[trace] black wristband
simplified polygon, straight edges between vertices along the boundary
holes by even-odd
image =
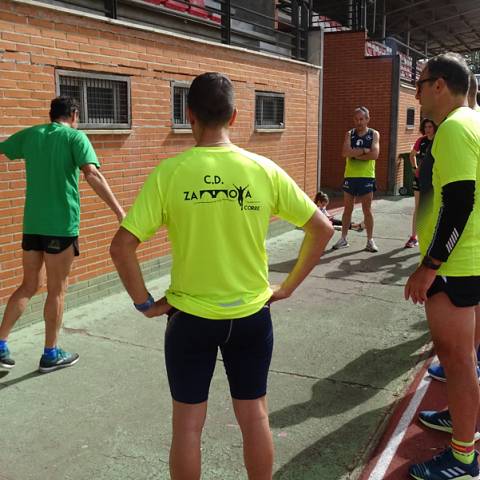
[[[432,258],[428,256],[424,256],[426,257],[423,257],[421,264],[426,267],[433,270],[437,270],[440,268],[441,264],[437,264],[433,262]]]
[[[139,311],[143,313],[144,312],[145,312],[151,308],[155,302],[155,301],[151,294],[149,292],[148,294],[148,298],[144,303],[140,304],[135,304],[134,302],[134,307]]]

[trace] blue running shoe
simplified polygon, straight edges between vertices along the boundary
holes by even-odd
[[[12,369],[15,365],[15,361],[13,359],[10,354],[10,352],[7,346],[3,347],[5,348],[0,349],[0,368],[8,369]]]
[[[68,367],[72,366],[79,361],[79,355],[76,353],[72,353],[66,352],[57,346],[57,353],[56,357],[51,358],[45,355],[42,355],[38,369],[40,373],[48,373],[59,369]]]
[[[437,363],[430,366],[427,371],[429,375],[430,376],[434,379],[442,382],[446,382],[446,377],[444,369],[442,365],[438,363]],[[480,369],[478,365],[477,368],[477,375],[479,378],[479,382],[480,380]]]
[[[475,452],[474,460],[470,466],[459,461],[454,457],[450,448],[449,448],[431,460],[424,463],[416,464],[412,465],[409,470],[410,476],[417,480],[474,480],[478,479],[479,472],[478,459],[478,452]]]
[[[452,423],[450,414],[448,410],[438,412],[436,411],[421,411],[419,414],[419,419],[421,423],[429,428],[441,431],[452,434]],[[474,437],[475,442],[480,440],[480,434],[477,430]]]

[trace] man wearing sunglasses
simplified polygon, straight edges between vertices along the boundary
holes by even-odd
[[[478,202],[480,174],[480,115],[468,107],[466,95],[469,87],[469,70],[464,58],[448,52],[430,59],[417,82],[417,98],[420,102],[424,115],[436,122],[438,128],[431,152],[434,159],[432,176],[433,198],[429,208],[422,207],[421,196],[419,214],[421,264],[410,277],[405,288],[405,298],[424,305],[435,348],[446,373],[449,410],[444,413],[444,424],[453,430],[451,446],[432,460],[410,467],[410,475],[417,480],[470,479],[479,476],[478,455],[474,448],[477,415],[480,407],[480,393],[476,369],[477,361],[474,349],[475,329],[475,312],[480,302],[480,202]]]

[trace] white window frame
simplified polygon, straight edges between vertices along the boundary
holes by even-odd
[[[415,118],[416,114],[415,109],[414,107],[407,107],[406,114],[406,128],[409,130],[411,130],[415,128]],[[409,121],[409,112],[412,111],[413,111],[413,121],[412,123],[408,123]]]
[[[256,90],[255,93],[255,116],[254,114],[255,130],[258,131],[283,131],[285,128],[285,93],[275,92],[260,91]],[[270,97],[283,99],[283,109],[282,113],[283,121],[277,124],[267,124],[257,123],[257,98],[268,98]]]
[[[171,81],[171,123],[173,131],[177,131],[191,132],[191,126],[187,116],[187,101],[188,89],[190,88],[191,82],[183,81]],[[182,88],[184,97],[183,98],[184,103],[183,106],[183,123],[176,123],[175,120],[175,89]]]

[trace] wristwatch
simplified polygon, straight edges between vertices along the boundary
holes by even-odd
[[[155,301],[151,294],[148,291],[148,298],[144,303],[140,304],[138,304],[134,303],[134,307],[139,311],[142,312],[142,313],[147,311],[148,310],[154,305]]]
[[[437,264],[433,262],[432,258],[428,256],[424,256],[426,257],[423,257],[421,264],[426,267],[433,270],[437,270],[440,268],[441,264]]]

